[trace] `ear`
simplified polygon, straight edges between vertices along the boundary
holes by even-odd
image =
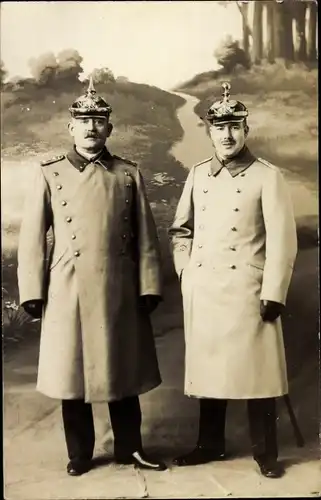
[[[249,126],[246,124],[244,127],[244,132],[245,138],[247,138],[249,131]]]
[[[112,123],[108,123],[107,128],[107,136],[108,138],[111,134],[113,129],[113,125]]]
[[[74,136],[74,125],[72,121],[68,123],[68,129],[71,136]]]

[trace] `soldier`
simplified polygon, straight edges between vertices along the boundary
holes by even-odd
[[[161,279],[159,246],[155,224],[145,191],[143,178],[136,163],[111,154],[104,144],[113,130],[109,120],[111,107],[97,95],[91,81],[87,92],[72,104],[69,131],[74,140],[74,147],[70,152],[45,161],[36,169],[34,183],[27,198],[20,234],[18,257],[18,277],[21,306],[34,317],[42,317],[42,325],[37,385],[38,390],[49,397],[62,399],[62,414],[69,461],[67,471],[69,475],[80,475],[90,470],[95,438],[91,402],[108,402],[114,438],[115,458],[119,463],[132,463],[142,468],[164,470],[166,465],[149,459],[143,452],[140,428],[141,424],[141,410],[138,396],[158,386],[161,382],[152,329],[149,316],[161,299]],[[46,233],[51,226],[53,233],[53,249],[46,269]]]
[[[264,477],[280,477],[284,471],[277,459],[276,398],[287,393],[288,389],[286,364],[280,315],[284,307],[297,251],[296,227],[290,198],[285,180],[277,167],[253,155],[245,144],[249,129],[247,122],[248,112],[244,104],[229,98],[230,85],[226,82],[222,99],[211,106],[206,116],[215,154],[192,168],[187,178],[170,233],[172,238],[175,268],[181,282],[183,300],[186,350],[185,357],[185,394],[199,399],[200,407],[199,434],[196,448],[186,455],[179,457],[174,461],[178,466],[200,464],[225,458],[225,422],[227,399],[246,399],[247,403],[253,457]]]

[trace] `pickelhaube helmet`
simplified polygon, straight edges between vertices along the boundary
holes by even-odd
[[[106,117],[108,118],[112,111],[111,107],[102,97],[97,95],[94,86],[92,76],[89,80],[89,85],[87,90],[85,94],[76,99],[69,109],[72,116],[76,118],[82,116],[89,116]]]
[[[206,117],[207,121],[212,124],[217,123],[226,123],[230,122],[243,121],[248,115],[248,111],[245,105],[239,101],[234,100],[230,100],[230,93],[231,85],[227,82],[222,83],[223,93],[223,99],[219,101],[215,101],[210,107],[207,112]]]

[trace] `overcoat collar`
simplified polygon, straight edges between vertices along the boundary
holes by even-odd
[[[97,155],[90,159],[86,158],[79,153],[74,146],[72,150],[71,149],[67,155],[67,158],[74,167],[81,172],[86,168],[89,163],[97,163],[101,165],[106,169],[110,167],[113,157],[105,146],[102,151],[100,151]]]
[[[230,159],[226,160],[220,160],[216,154],[214,156],[211,161],[211,165],[210,167],[212,175],[216,176],[220,172],[223,167],[226,167],[232,177],[236,176],[248,168],[256,159],[256,158],[245,145],[240,152],[234,157]]]

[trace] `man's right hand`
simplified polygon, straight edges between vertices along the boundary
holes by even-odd
[[[29,300],[22,304],[22,306],[26,313],[27,313],[31,316],[36,319],[42,318],[43,301],[39,299],[35,300]]]

